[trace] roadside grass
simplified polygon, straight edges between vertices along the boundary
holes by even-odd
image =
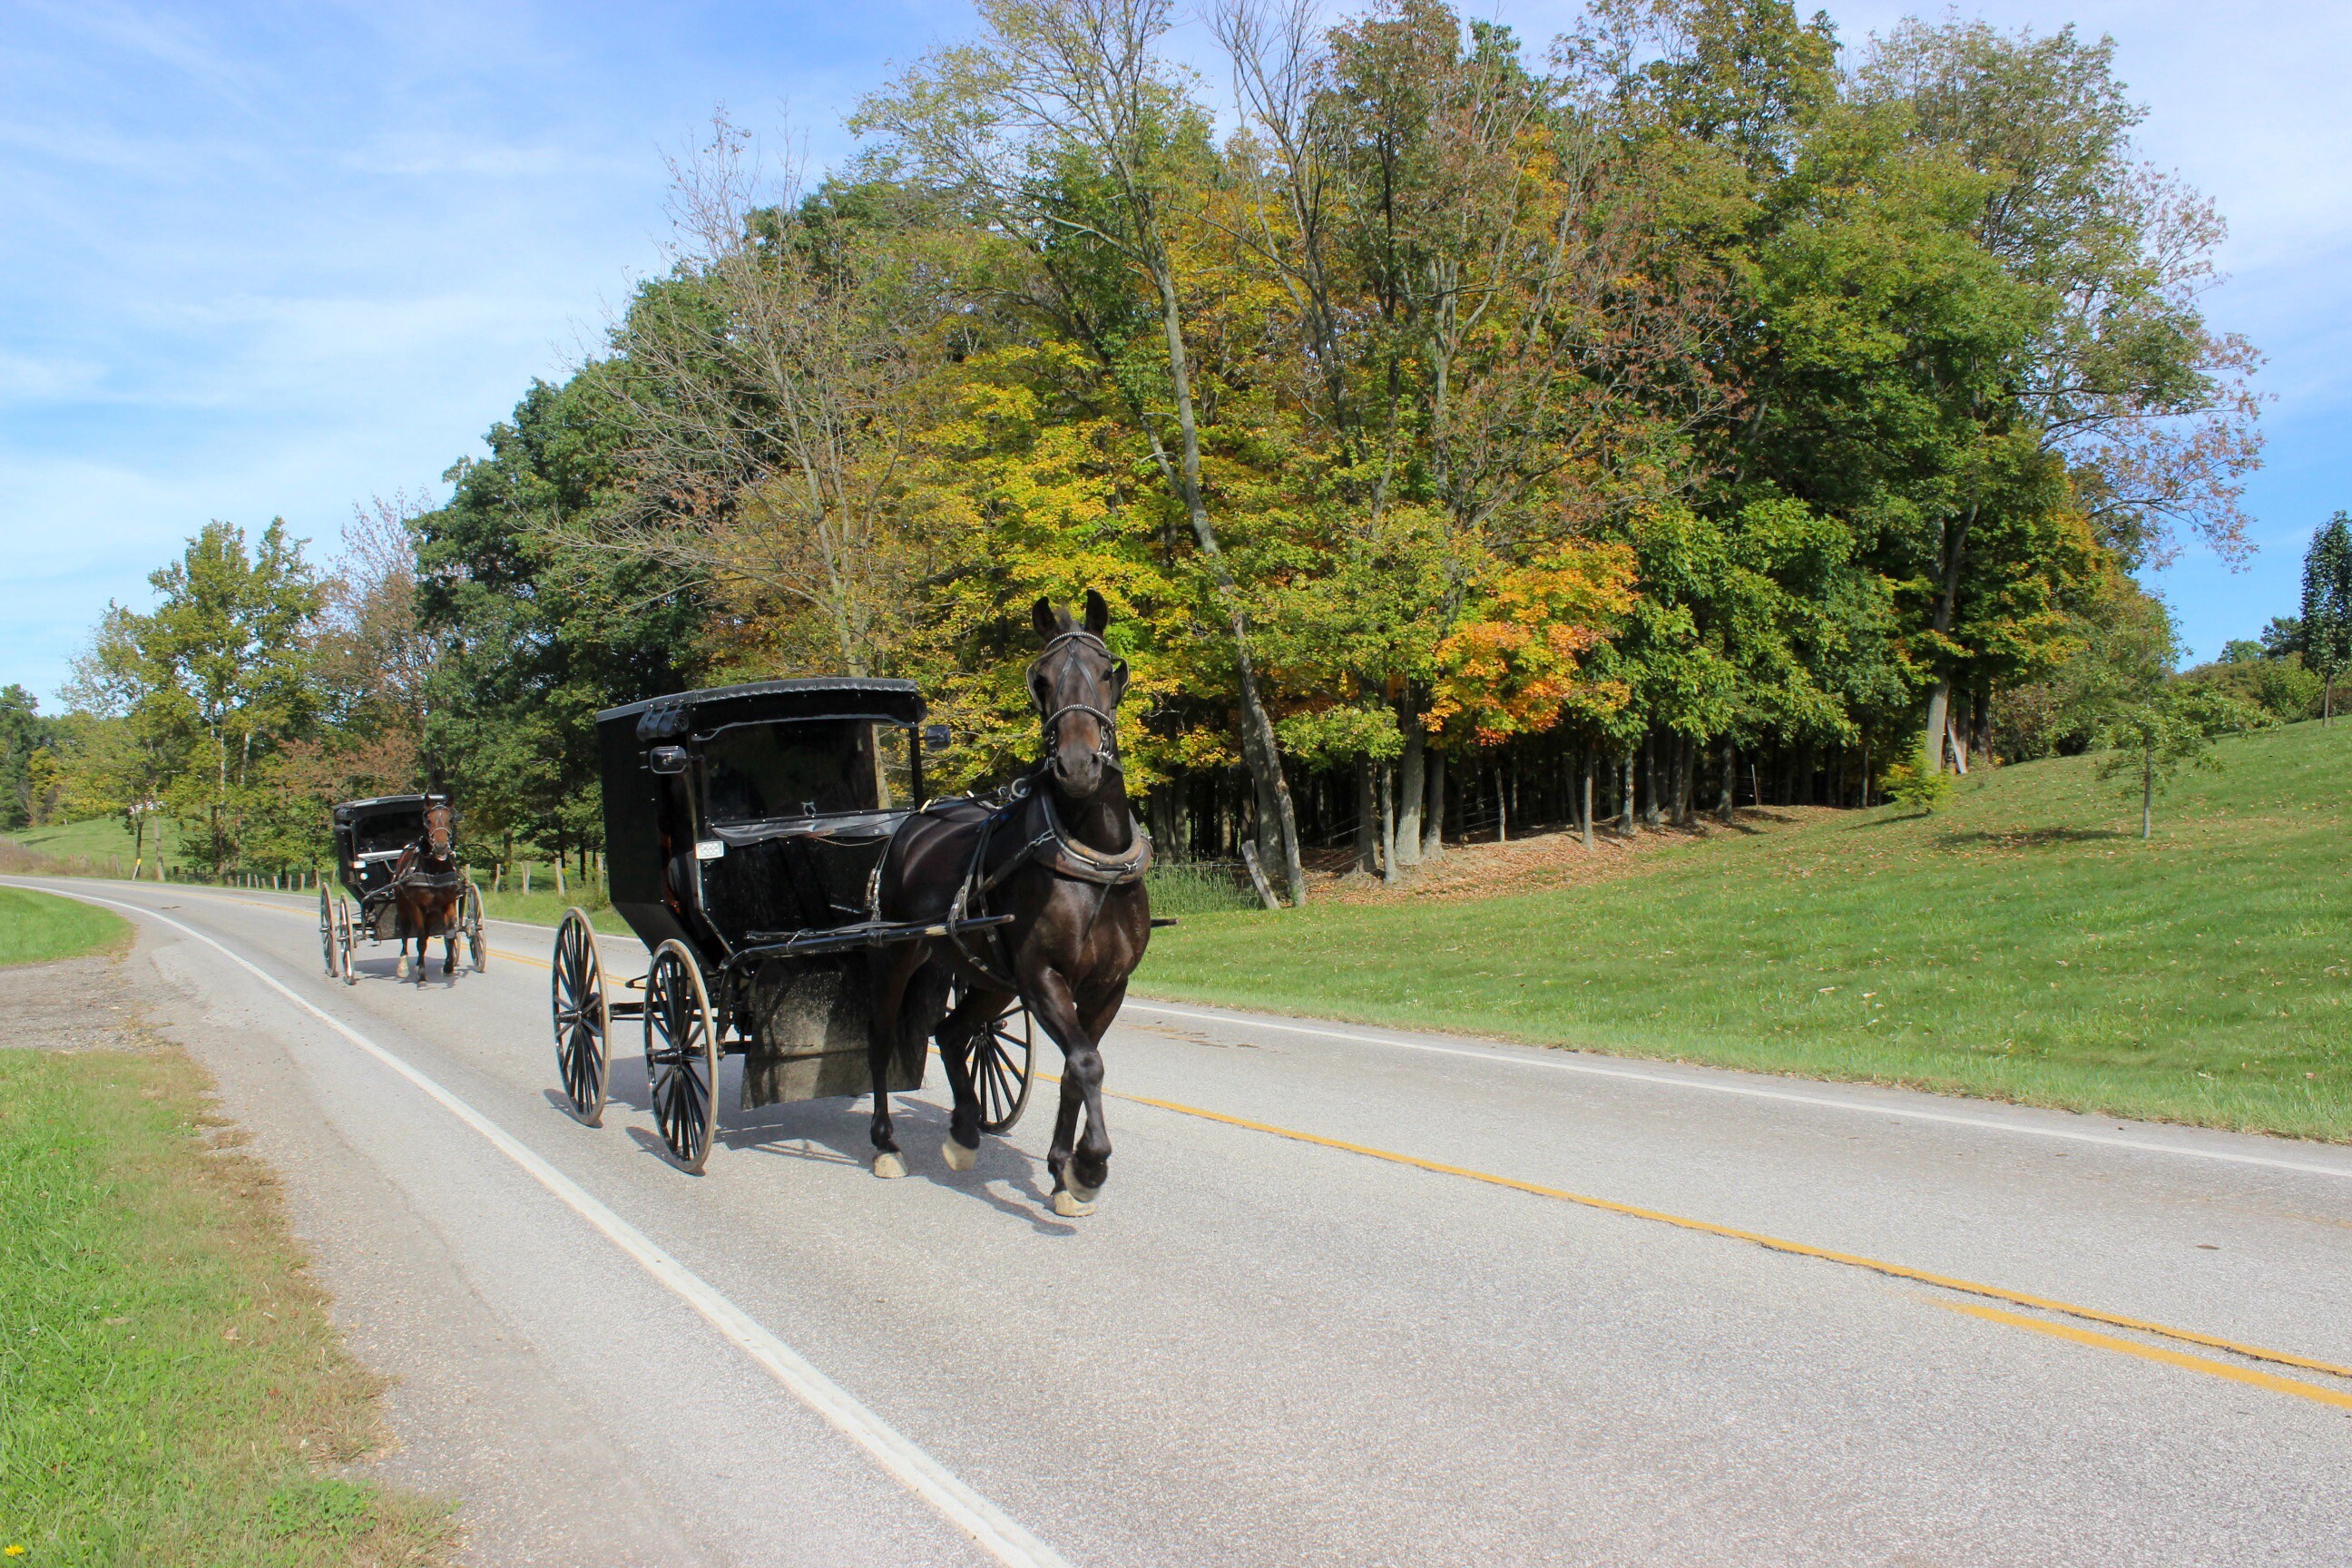
[[[1199,915],[1154,938],[1138,993],[1822,1078],[1858,1079],[2139,1118],[2352,1141],[2352,835],[2347,835],[2352,726],[2309,723],[2223,742],[2224,772],[2183,777],[2159,803],[2154,840],[2138,839],[2137,809],[2094,779],[2089,757],[2023,764],[1969,778],[1934,816],[1878,807],[1780,832],[1657,852],[1652,869],[1611,881],[1498,900]]]
[[[534,888],[529,894],[512,890],[493,893],[485,884],[482,895],[483,912],[487,919],[510,921],[552,927],[559,923],[567,909],[576,904],[586,910],[596,931],[609,934],[628,935],[629,928],[614,910],[601,886],[593,884],[560,895],[551,889]]]
[[[286,1227],[273,1179],[260,1163],[223,1146],[199,1068],[177,1051],[133,1052],[0,1051],[0,1542],[10,1564],[141,1564],[271,1568],[440,1563],[454,1532],[445,1509],[338,1473],[381,1441],[376,1379],[345,1354]]]
[[[131,933],[129,924],[110,911],[70,899],[14,888],[0,888],[0,967],[79,956],[126,942]]]

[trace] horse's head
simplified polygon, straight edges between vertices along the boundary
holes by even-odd
[[[1030,693],[1042,720],[1045,756],[1054,783],[1066,797],[1074,801],[1090,798],[1101,786],[1106,770],[1117,770],[1115,713],[1129,684],[1127,663],[1110,653],[1101,636],[1108,621],[1108,608],[1098,593],[1087,590],[1083,625],[1040,597],[1034,608],[1034,623],[1045,647],[1027,672]]]
[[[446,800],[428,801],[425,814],[425,847],[429,858],[437,861],[446,861],[452,858],[454,843],[454,811]]]

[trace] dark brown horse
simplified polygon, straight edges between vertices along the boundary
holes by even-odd
[[[1151,851],[1130,810],[1116,749],[1114,715],[1127,685],[1127,666],[1103,642],[1108,607],[1089,590],[1083,626],[1040,598],[1034,614],[1044,650],[1029,669],[1029,691],[1042,721],[1044,758],[996,800],[957,799],[925,807],[899,827],[885,854],[877,882],[877,914],[885,921],[940,921],[993,914],[1012,916],[1008,924],[887,950],[876,962],[872,1044],[875,1168],[878,1176],[906,1173],[892,1128],[887,1089],[889,1066],[901,1049],[937,1037],[955,1104],[942,1155],[953,1170],[972,1168],[982,1121],[971,1066],[974,1037],[1018,996],[1059,1047],[1066,1064],[1049,1158],[1055,1212],[1069,1217],[1090,1213],[1112,1152],[1102,1105],[1100,1042],[1121,1005],[1129,976],[1143,957],[1151,925],[1143,878]],[[951,984],[962,993],[953,1014],[947,1010]]]
[[[408,942],[416,941],[414,979],[421,986],[425,977],[427,943],[436,934],[445,938],[444,976],[455,975],[459,917],[466,893],[466,881],[456,863],[454,841],[454,812],[446,799],[431,798],[425,806],[424,833],[404,850],[394,868],[393,885],[402,964],[406,963]]]

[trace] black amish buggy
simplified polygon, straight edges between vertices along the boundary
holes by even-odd
[[[604,1106],[613,1020],[640,1019],[651,1109],[669,1154],[688,1172],[703,1169],[715,1127],[719,1058],[743,1056],[742,1108],[870,1092],[868,956],[895,943],[979,931],[1010,916],[893,924],[877,918],[877,877],[892,835],[924,799],[923,751],[946,742],[943,727],[925,727],[925,702],[911,681],[823,678],[770,680],[665,696],[605,710],[597,717],[609,884],[614,908],[653,955],[646,975],[608,988],[589,916],[567,910],[554,942],[551,1002],[559,1074],[576,1115],[594,1126]],[[1013,1004],[974,1038],[973,1068],[987,1131],[1013,1126],[1029,1099],[1033,1049],[1028,1013]],[[915,1038],[890,1062],[891,1091],[921,1088],[929,1047]]]
[[[425,850],[429,812],[449,813],[448,796],[433,794],[383,796],[340,803],[331,809],[337,879],[341,890],[320,887],[320,928],[326,974],[356,984],[352,951],[359,933],[373,942],[400,938],[399,907],[402,889],[456,897],[453,926],[467,942],[472,967],[478,973],[486,964],[487,952],[478,889],[454,862],[439,871],[410,852]],[[425,937],[444,931],[417,932],[419,970],[423,967]]]

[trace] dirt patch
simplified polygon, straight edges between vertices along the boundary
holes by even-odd
[[[9,1022],[0,1036],[0,1047],[78,1051],[99,1049],[138,1050],[153,1048],[158,1041],[141,1023],[141,1011],[124,954],[113,953],[0,968],[0,1016]]]
[[[1745,837],[1803,826],[1838,814],[1837,807],[1779,806],[1742,809],[1728,826],[1707,816],[1684,828],[1643,829],[1629,840],[1601,831],[1589,852],[1573,830],[1548,829],[1502,843],[1487,840],[1448,845],[1443,859],[1408,869],[1402,882],[1392,887],[1366,873],[1310,872],[1310,899],[1343,905],[1478,900],[1615,879],[1655,868],[1658,850],[1725,837]]]

